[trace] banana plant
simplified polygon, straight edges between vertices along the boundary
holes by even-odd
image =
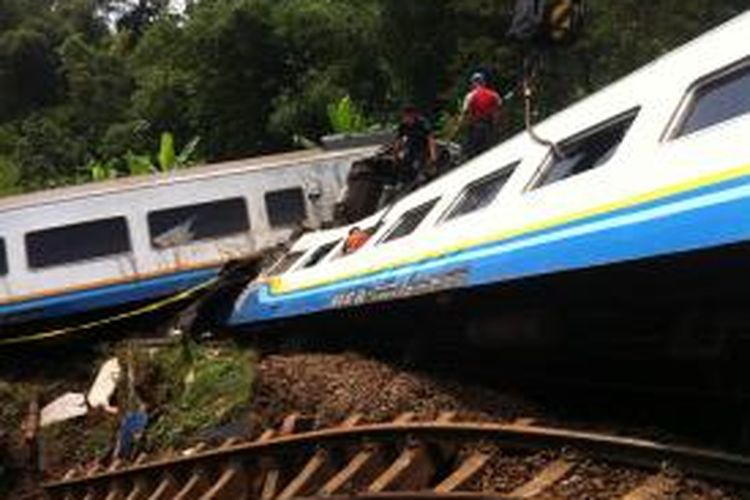
[[[160,148],[158,155],[158,164],[160,172],[167,172],[172,170],[181,169],[190,166],[193,162],[193,157],[196,149],[201,139],[196,136],[188,142],[177,155],[175,151],[174,138],[172,132],[164,132],[161,137]]]
[[[155,170],[153,166],[149,155],[139,155],[133,154],[130,150],[126,154],[125,159],[127,166],[130,175],[143,175],[155,172]]]
[[[160,172],[167,172],[188,167],[196,163],[195,154],[200,138],[196,136],[187,143],[178,154],[175,152],[174,139],[172,132],[165,132],[161,135],[160,148],[156,155],[157,163],[153,162],[151,154],[138,154],[128,151],[124,156],[104,161],[92,161],[85,168],[92,181],[99,181],[113,179],[118,176],[118,165],[127,169],[128,175],[134,176]]]
[[[330,124],[335,133],[350,133],[367,131],[368,126],[367,121],[364,115],[353,102],[351,98],[347,95],[335,103],[329,104],[327,108],[327,112]]]
[[[115,160],[111,160],[107,162],[95,161],[90,162],[87,167],[93,181],[100,181],[113,179],[117,177],[118,173],[115,164]]]

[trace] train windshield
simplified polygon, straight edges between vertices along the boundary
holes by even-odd
[[[270,275],[280,275],[284,273],[293,267],[296,262],[303,256],[305,252],[290,252],[284,256],[273,266],[269,270],[267,274]]]
[[[322,245],[318,249],[314,251],[309,260],[305,263],[304,268],[310,268],[314,266],[323,260],[342,240],[335,240],[335,241]]]
[[[437,198],[412,209],[406,212],[380,242],[383,243],[393,241],[407,236],[415,231],[439,200]]]

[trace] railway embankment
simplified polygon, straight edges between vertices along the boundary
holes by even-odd
[[[54,361],[40,356],[35,370],[19,370],[13,378],[6,374],[0,386],[2,398],[2,429],[10,434],[12,460],[10,472],[15,475],[16,493],[33,491],[33,486],[69,475],[80,478],[126,468],[140,459],[144,463],[187,459],[231,442],[233,447],[254,442],[291,421],[304,422],[304,429],[340,432],[341,423],[358,421],[363,426],[400,424],[416,426],[401,434],[416,436],[421,422],[475,424],[566,426],[574,435],[577,429],[663,439],[666,434],[661,430],[630,428],[621,423],[571,423],[564,410],[520,391],[501,390],[468,382],[456,377],[352,352],[281,352],[259,356],[255,351],[229,343],[199,345],[182,343],[154,344],[130,342],[83,355]],[[548,444],[519,451],[487,439],[465,439],[442,432],[443,440],[460,446],[428,445],[433,466],[448,450],[457,463],[478,464],[461,485],[463,492],[512,492],[544,477],[550,481],[543,489],[548,498],[611,498],[625,495],[654,482],[681,498],[741,498],[746,492],[726,482],[708,480],[666,464],[663,472],[588,454],[586,449]],[[41,474],[24,476],[23,424],[32,398],[37,396],[42,407],[67,391],[87,392],[103,364],[115,356],[123,366],[111,404],[118,412],[89,411],[86,415],[50,426],[39,431]],[[137,435],[127,457],[116,457],[123,417],[134,410],[143,411],[149,417],[142,434]],[[384,468],[399,455],[400,440],[389,438]],[[328,449],[321,441],[304,449]],[[303,473],[289,464],[285,474]],[[343,454],[357,445],[329,452]],[[268,442],[271,448],[290,444]],[[380,439],[378,431],[365,440]],[[426,443],[435,438],[425,434]]]
[[[91,467],[140,452],[180,448],[203,437],[204,432],[216,430],[247,412],[250,408],[255,365],[254,353],[228,344],[201,346],[192,343],[172,342],[163,343],[125,342],[120,344],[60,355],[51,351],[28,352],[6,365],[0,373],[0,426],[3,448],[0,452],[0,496],[27,491],[42,478],[58,475],[73,467]],[[107,407],[93,407],[92,393],[104,367],[114,359],[121,367],[116,374],[106,373],[112,379]],[[129,433],[128,427],[140,420],[145,427]]]

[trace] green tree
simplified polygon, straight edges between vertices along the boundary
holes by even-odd
[[[124,117],[129,106],[132,84],[131,79],[122,60],[104,50],[88,44],[81,35],[73,35],[64,42],[60,49],[62,60],[62,71],[66,79],[68,104],[72,109],[73,121],[72,126],[74,130],[88,140],[97,141],[107,129],[109,124],[118,121]]]
[[[298,136],[314,138],[337,129],[355,128],[351,119],[346,127],[329,116],[330,103],[355,102],[358,113],[380,123],[393,119],[403,102],[414,102],[433,118],[446,119],[457,110],[471,72],[482,68],[503,94],[518,86],[522,64],[519,50],[505,39],[513,2],[504,0],[190,0],[184,13],[169,12],[167,0],[0,0],[0,153],[3,183],[31,189],[81,181],[81,165],[97,166],[97,159],[107,159],[97,176],[150,171],[157,156],[132,154],[162,148],[159,133],[167,129],[180,138],[201,136],[201,143],[192,145],[195,155],[214,161],[288,149]],[[588,0],[590,14],[584,36],[575,45],[546,54],[536,106],[540,119],[568,105],[746,9],[748,0],[662,0],[646,3],[635,0]],[[523,123],[520,99],[507,101],[509,134],[519,130]]]
[[[4,122],[54,103],[60,91],[57,70],[58,61],[51,42],[47,36],[33,29],[19,28],[0,34],[0,123]]]
[[[67,126],[70,121],[69,110],[59,108],[41,113],[33,114],[21,122],[19,138],[14,155],[21,169],[20,182],[27,188],[34,189],[57,186],[76,182],[76,167],[87,162],[87,147],[86,142],[75,136]]]
[[[231,1],[223,2],[204,1],[194,5],[186,19],[168,18],[156,23],[144,36],[135,53],[134,60],[138,81],[142,83],[135,93],[134,102],[146,120],[182,135],[202,136],[202,152],[210,159],[234,158],[271,150],[277,146],[267,132],[267,124],[274,98],[285,73],[284,53],[272,29],[269,2]]]

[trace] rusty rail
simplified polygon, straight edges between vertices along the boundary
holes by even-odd
[[[278,430],[268,430],[252,442],[239,442],[233,438],[214,449],[195,449],[177,456],[149,458],[143,454],[132,464],[112,463],[108,467],[82,473],[71,469],[63,479],[43,484],[48,498],[127,500],[170,498],[182,499],[239,498],[283,499],[304,497],[317,498],[356,494],[362,498],[471,498],[498,497],[498,493],[471,491],[470,484],[490,461],[496,449],[520,451],[573,449],[584,457],[652,470],[654,474],[625,497],[631,500],[646,498],[674,487],[675,480],[663,472],[666,464],[687,475],[750,486],[750,458],[709,450],[664,444],[646,440],[532,425],[528,421],[514,424],[455,422],[453,413],[443,413],[435,421],[415,422],[412,414],[405,414],[388,423],[368,424],[355,414],[337,427],[309,431],[309,421],[294,415],[289,416]],[[581,459],[563,454],[534,475],[527,483],[502,495],[514,498],[535,498],[574,472]]]

